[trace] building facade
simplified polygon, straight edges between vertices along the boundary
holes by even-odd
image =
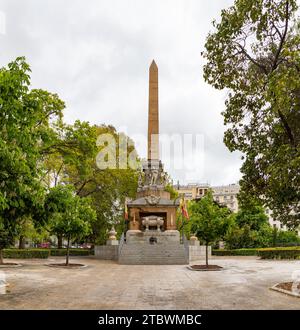
[[[176,191],[180,194],[183,194],[186,200],[196,200],[202,198],[210,187],[209,184],[205,183],[191,183],[187,185],[179,185],[179,182],[177,185],[173,186]]]
[[[195,200],[199,199],[204,196],[208,189],[212,189],[214,200],[221,205],[227,206],[232,212],[238,212],[239,208],[237,196],[241,187],[236,183],[227,185],[217,186],[211,186],[206,183],[193,183],[185,185],[179,185],[179,183],[173,187],[179,194],[183,194],[186,200]],[[266,208],[265,212],[268,217],[269,224],[274,228],[285,231],[289,229],[278,220],[274,220],[272,216],[272,212],[270,209]],[[300,228],[298,232],[300,236]]]
[[[237,196],[239,192],[240,186],[237,184],[228,184],[230,185],[221,186],[217,186],[211,187],[211,188],[213,192],[213,197],[215,201],[221,205],[227,206],[232,212],[238,212],[238,201]]]
[[[238,212],[238,203],[237,196],[240,188],[238,184],[233,184],[221,186],[211,186],[206,183],[192,183],[187,185],[180,185],[178,184],[174,187],[178,193],[184,195],[185,199],[190,200],[196,200],[202,198],[209,189],[211,189],[213,193],[213,197],[215,201],[221,205],[227,206],[232,212]]]

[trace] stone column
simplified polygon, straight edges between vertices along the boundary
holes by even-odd
[[[149,94],[148,117],[148,160],[159,160],[159,119],[158,112],[159,114],[158,107],[158,69],[156,64],[154,60],[153,60],[150,66],[149,71]]]

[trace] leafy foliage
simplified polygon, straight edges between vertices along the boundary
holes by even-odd
[[[300,257],[300,247],[289,247],[283,248],[285,247],[281,247],[279,248],[272,248],[258,249],[258,255],[263,259],[299,259]]]
[[[230,249],[253,248],[287,245],[293,245],[299,243],[300,239],[296,233],[291,231],[279,231],[275,228],[273,228],[269,225],[267,217],[264,210],[259,203],[252,199],[246,203],[244,203],[238,212],[232,215],[234,224],[227,233],[225,237],[226,247]]]
[[[170,199],[173,200],[179,197],[179,196],[178,192],[174,189],[173,185],[169,183],[169,185],[168,183],[165,187],[165,191],[169,192],[170,194]]]
[[[274,218],[283,222],[291,228],[297,227],[300,223],[300,175],[299,171],[300,163],[299,145],[300,141],[300,45],[299,23],[294,18],[297,7],[297,0],[236,0],[232,7],[222,11],[220,23],[214,22],[215,32],[209,34],[205,46],[206,50],[203,54],[207,61],[204,70],[205,80],[215,88],[229,90],[223,114],[225,123],[228,127],[224,137],[224,141],[230,151],[239,150],[244,154],[245,160],[241,169],[243,176],[241,183],[242,193],[256,196],[273,211]]]
[[[41,169],[40,162],[41,148],[50,143],[53,132],[50,122],[61,117],[64,104],[56,95],[40,89],[30,89],[30,68],[23,57],[19,58],[0,69],[0,151],[0,208],[1,238],[3,245],[9,245],[16,233],[20,219],[30,215],[34,221],[38,222],[44,219],[40,215],[43,208],[44,188],[40,179]]]
[[[66,266],[69,262],[69,249],[71,240],[81,239],[89,235],[91,231],[91,223],[96,220],[96,213],[91,206],[91,200],[88,198],[81,198],[75,194],[73,186],[65,186],[59,185],[52,188],[46,198],[46,210],[50,219],[50,230],[52,233],[59,234],[67,238],[67,249]]]
[[[219,206],[213,199],[212,192],[208,191],[206,195],[198,201],[194,201],[190,203],[189,207],[190,219],[190,224],[189,222],[191,232],[195,234],[200,240],[204,242],[206,246],[224,237],[226,233],[232,224],[230,215],[231,213],[228,208]],[[208,264],[208,256],[206,250],[206,264]]]
[[[221,249],[213,250],[212,253],[213,255],[222,256],[256,256],[258,253],[258,249],[254,248],[244,248],[240,249],[236,249],[230,250]]]
[[[63,184],[69,184],[74,186],[76,194],[81,197],[90,197],[92,201],[93,207],[97,213],[97,219],[92,225],[92,231],[90,238],[94,243],[103,244],[107,238],[107,232],[113,224],[121,231],[123,230],[123,219],[125,197],[133,197],[137,187],[137,183],[138,173],[136,169],[130,167],[126,168],[102,169],[98,168],[96,162],[97,153],[102,150],[102,146],[96,146],[97,137],[103,134],[109,134],[115,141],[116,161],[118,165],[120,161],[119,141],[121,134],[117,133],[115,128],[109,125],[91,126],[89,123],[76,121],[73,125],[57,124],[56,129],[60,137],[54,145],[47,150],[47,154],[45,158],[45,171],[44,182],[50,187],[54,181],[54,185]],[[123,133],[122,141],[127,140],[128,145],[127,152],[127,156],[135,151],[133,142],[131,141]]]
[[[48,258],[50,254],[50,250],[48,249],[4,249],[3,251],[3,255],[5,258],[24,259],[39,258],[43,259],[47,259]]]
[[[61,116],[64,103],[55,95],[42,90],[29,90],[30,80],[29,73],[30,69],[24,58],[17,58],[16,61],[9,63],[7,68],[0,68],[0,105],[1,109],[0,116],[1,125],[0,144],[0,180],[1,184],[0,197],[0,216],[6,219],[11,218],[15,219],[23,215],[31,214],[33,210],[39,207],[43,201],[43,189],[39,177],[41,168],[37,165],[40,158],[41,147],[49,142],[51,135],[50,119]]]

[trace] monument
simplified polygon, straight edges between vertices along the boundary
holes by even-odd
[[[186,263],[184,247],[180,242],[180,234],[176,226],[176,211],[179,205],[179,199],[171,200],[169,192],[165,189],[168,182],[168,177],[159,158],[159,120],[158,75],[158,67],[153,59],[149,69],[149,93],[148,116],[148,147],[147,154],[148,158],[142,165],[142,171],[139,178],[138,188],[136,198],[127,202],[128,213],[129,217],[128,222],[128,229],[126,233],[126,242],[122,248],[119,260],[122,264],[129,260],[133,263],[156,263],[150,260],[149,252],[154,250],[156,245],[155,256],[157,263]],[[136,256],[135,260],[129,256]],[[172,262],[172,254],[174,257]],[[154,255],[151,256],[153,260]]]
[[[192,235],[189,243],[186,239],[184,245],[180,241],[180,235],[176,225],[176,212],[179,206],[179,199],[171,200],[169,192],[165,190],[169,180],[167,175],[160,160],[159,149],[159,114],[158,81],[158,69],[155,61],[152,61],[149,71],[149,93],[148,116],[148,142],[147,159],[142,165],[142,170],[139,178],[138,187],[135,199],[127,202],[128,220],[127,230],[121,238],[120,241],[116,240],[116,233],[113,227],[109,233],[109,237],[105,245],[99,246],[95,246],[95,256],[99,259],[104,259],[117,260],[121,264],[187,264],[193,260],[197,260],[205,256],[205,247],[200,245],[196,237]]]
[[[138,189],[136,199],[127,203],[129,216],[129,229],[126,234],[126,241],[134,240],[136,236],[145,238],[148,241],[151,237],[156,238],[155,242],[165,239],[179,240],[179,233],[176,229],[176,211],[179,205],[179,200],[170,200],[170,193],[165,190],[165,187],[168,182],[167,174],[164,171],[162,163],[159,159],[159,115],[158,92],[158,67],[153,59],[149,69],[149,95],[148,118],[148,159],[143,164],[142,174],[140,176]]]

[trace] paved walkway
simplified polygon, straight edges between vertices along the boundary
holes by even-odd
[[[269,287],[281,281],[290,281],[293,271],[300,270],[300,261],[284,261],[260,260],[254,257],[215,257],[209,262],[223,266],[225,270],[218,272],[200,272],[188,270],[186,266],[176,265],[119,265],[115,262],[96,260],[90,257],[72,258],[72,262],[86,263],[88,267],[80,269],[61,269],[46,267],[45,263],[64,261],[58,257],[46,261],[38,260],[22,260],[23,267],[11,269],[0,269],[0,275],[5,273],[6,281],[10,283],[6,294],[0,294],[0,309],[300,309],[300,299],[269,290]]]

